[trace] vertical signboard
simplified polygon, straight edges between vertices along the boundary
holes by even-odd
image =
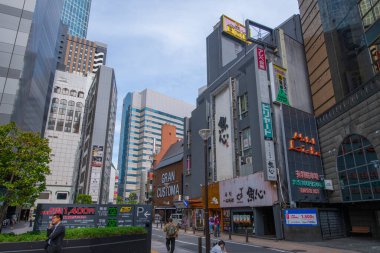
[[[215,150],[216,165],[217,177],[217,181],[218,181],[234,177],[233,176],[233,172],[235,157],[234,153],[233,138],[233,124],[231,118],[232,113],[231,110],[231,100],[232,102],[230,85],[229,83],[220,91],[214,95],[214,105],[215,111],[214,118]]]
[[[263,152],[265,152],[264,157],[265,160],[263,165],[264,167],[264,172],[265,180],[270,181],[277,181],[276,163],[273,139],[273,132],[271,110],[270,97],[268,85],[267,70],[267,65],[265,53],[265,49],[263,48],[257,47],[256,52],[256,67],[258,71],[256,73],[256,77],[258,88],[259,86],[261,111],[263,137],[262,141]]]
[[[313,115],[285,105],[283,105],[283,112],[285,136],[287,147],[286,153],[288,162],[289,175],[293,201],[306,202],[326,202],[326,197],[324,191],[324,184],[322,179],[323,171],[320,155],[320,149],[318,140],[318,136],[315,119]]]
[[[274,73],[273,81],[272,85],[274,85],[273,90],[273,100],[277,102],[289,105],[288,94],[288,87],[286,75],[286,69],[283,68],[274,64],[273,65],[273,75]]]
[[[102,169],[103,163],[104,147],[102,146],[97,145],[93,145],[92,149],[91,168],[91,173],[89,190],[89,194],[92,198],[92,201],[97,202],[98,202],[99,193],[101,178]]]
[[[257,61],[258,69],[260,69],[266,71],[267,67],[266,62],[265,50],[266,49],[257,47]]]
[[[273,138],[272,124],[271,115],[271,109],[269,104],[261,102],[262,114],[262,118],[264,130],[264,139],[267,140],[272,140]]]

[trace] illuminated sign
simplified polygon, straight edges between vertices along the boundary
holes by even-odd
[[[310,138],[307,136],[304,137],[302,133],[295,132],[292,138],[289,142],[289,148],[287,148],[291,151],[295,151],[303,153],[312,155],[319,156],[321,155],[319,151],[315,150],[314,144],[315,145],[316,143],[315,138]]]
[[[247,43],[246,38],[246,31],[245,26],[224,15],[222,15],[221,20],[222,18],[222,22],[223,32],[224,32],[237,39],[246,43]]]
[[[317,211],[316,209],[285,209],[284,211],[285,223],[286,225],[291,226],[318,226]]]

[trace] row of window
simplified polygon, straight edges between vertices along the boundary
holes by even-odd
[[[77,92],[78,91],[71,89],[73,90],[70,90],[66,88],[61,89],[59,86],[55,86],[54,89],[54,93],[66,95],[69,95],[75,97],[83,98],[84,96],[84,92],[81,91]]]

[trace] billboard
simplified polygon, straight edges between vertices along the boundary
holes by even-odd
[[[214,116],[214,129],[215,151],[216,169],[217,181],[228,179],[233,177],[233,171],[235,158],[233,142],[234,137],[233,132],[232,114],[231,109],[232,108],[231,101],[232,101],[230,84],[229,84],[214,96],[215,113]]]
[[[246,38],[246,31],[245,26],[238,22],[224,15],[222,15],[221,19],[222,27],[222,31],[227,34],[245,43],[247,43]]]
[[[272,206],[274,202],[278,200],[276,189],[273,188],[271,183],[264,180],[264,175],[262,171],[257,173],[248,175],[249,176],[239,177],[219,182],[220,200],[220,208],[243,207],[249,207]]]
[[[271,64],[272,70],[274,76],[272,77],[271,78],[272,94],[273,98],[272,96],[273,101],[274,101],[288,105],[291,105],[289,104],[288,93],[288,85],[286,76],[287,70],[281,67],[274,64]]]
[[[316,121],[313,115],[291,107],[289,106],[283,105],[283,113],[285,137],[287,150],[286,151],[292,196],[292,200],[298,202],[326,202],[326,197],[324,191],[323,173],[322,162],[320,156],[320,150],[316,125]]]
[[[66,228],[100,227],[140,226],[145,226],[145,222],[151,222],[152,206],[146,205],[103,205],[69,204],[38,204],[36,211],[36,219],[34,229],[34,231],[45,231],[50,221],[53,214],[58,213],[64,214],[62,222]]]
[[[290,226],[318,226],[317,211],[316,209],[285,209],[284,212],[285,221],[285,225]]]
[[[103,163],[103,152],[104,154],[103,146],[93,145],[92,152],[92,159],[91,166],[94,167],[102,167]]]

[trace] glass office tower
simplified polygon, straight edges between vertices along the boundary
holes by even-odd
[[[69,26],[69,35],[76,36],[82,38],[86,38],[88,25],[89,17],[91,6],[91,0],[64,0],[64,6],[61,18],[64,24]]]
[[[6,124],[11,120],[16,121],[17,125],[25,130],[43,133],[45,127],[46,115],[49,102],[57,62],[58,42],[61,27],[60,16],[63,5],[63,0],[56,1],[42,0],[37,1],[33,0],[27,1],[12,1],[0,0],[0,107],[0,124]]]

